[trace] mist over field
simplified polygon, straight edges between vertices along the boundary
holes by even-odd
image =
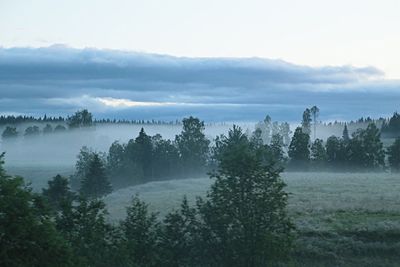
[[[275,1],[267,0],[229,1],[127,0],[38,0],[32,1],[0,0],[0,267],[321,267],[400,267],[400,21],[398,0]]]

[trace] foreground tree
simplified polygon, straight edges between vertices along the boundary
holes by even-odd
[[[148,212],[148,206],[137,197],[139,196],[134,196],[129,207],[127,209],[127,217],[120,225],[124,238],[122,245],[123,250],[127,251],[129,260],[134,266],[155,266],[158,260],[156,248],[159,225],[157,221],[157,214]]]
[[[221,148],[218,158],[218,169],[212,176],[215,181],[205,200],[199,199],[198,204],[200,216],[203,222],[200,230],[202,238],[203,258],[219,266],[267,266],[269,262],[286,256],[291,246],[293,226],[286,213],[287,195],[284,191],[285,184],[279,177],[280,170],[264,164],[262,159],[238,126],[233,129],[229,131],[228,137],[222,137],[218,142],[217,146]]]
[[[388,159],[390,167],[393,172],[399,172],[400,170],[400,137],[397,137],[395,141],[388,149]]]
[[[64,266],[73,266],[71,252],[65,241],[57,232],[47,210],[43,205],[43,200],[37,195],[32,193],[30,189],[25,186],[22,178],[8,176],[3,169],[3,154],[0,155],[0,266],[7,266],[11,267],[18,266],[35,266],[39,267]]]
[[[107,194],[111,193],[112,189],[111,185],[108,179],[103,161],[102,161],[97,153],[94,153],[93,158],[90,162],[89,168],[84,178],[81,182],[80,193],[84,196],[90,198],[100,198]]]

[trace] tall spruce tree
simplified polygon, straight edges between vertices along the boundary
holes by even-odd
[[[290,167],[294,169],[307,169],[308,167],[309,162],[310,158],[310,146],[309,148],[310,141],[310,137],[308,133],[303,132],[303,128],[301,127],[297,127],[292,138],[291,142],[289,146],[288,154],[290,158]]]
[[[100,198],[112,192],[112,188],[107,176],[105,167],[103,162],[97,153],[94,153],[93,158],[91,161],[87,172],[81,183],[80,193],[84,196],[90,198]]]

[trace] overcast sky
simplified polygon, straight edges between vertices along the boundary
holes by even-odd
[[[362,115],[385,116],[400,108],[400,15],[400,1],[394,0],[338,0],[334,1],[304,0],[259,1],[207,0],[134,1],[71,0],[65,1],[39,0],[34,1],[0,0],[0,69],[0,113],[19,113],[64,115],[78,108],[88,107],[100,116],[135,118],[176,119],[189,114],[202,116],[207,120],[255,120],[269,113],[280,119],[294,120],[299,119],[304,108],[315,104],[321,106],[321,116],[325,119],[353,119]]]

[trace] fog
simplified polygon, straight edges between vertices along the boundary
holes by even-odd
[[[67,130],[64,132],[45,134],[41,133],[37,136],[24,136],[24,132],[27,127],[36,125],[41,129],[45,128],[46,123],[25,123],[16,125],[19,136],[13,140],[2,140],[0,144],[0,151],[6,151],[6,166],[12,167],[27,166],[61,166],[68,167],[74,165],[78,154],[81,148],[85,146],[99,152],[107,152],[111,144],[115,141],[122,143],[126,143],[131,139],[135,139],[138,135],[141,128],[143,127],[146,133],[152,136],[160,133],[164,139],[169,139],[173,140],[182,130],[182,125],[176,124],[171,125],[159,124],[146,124],[142,125],[138,124],[99,124],[94,127],[71,130]],[[226,133],[233,125],[233,123],[221,123],[217,124],[206,125],[205,132],[207,138],[212,140],[218,135]],[[235,123],[240,126],[245,130],[253,131],[255,123],[243,123]],[[3,125],[0,129],[1,133],[5,128]],[[55,127],[57,123],[51,126]]]

